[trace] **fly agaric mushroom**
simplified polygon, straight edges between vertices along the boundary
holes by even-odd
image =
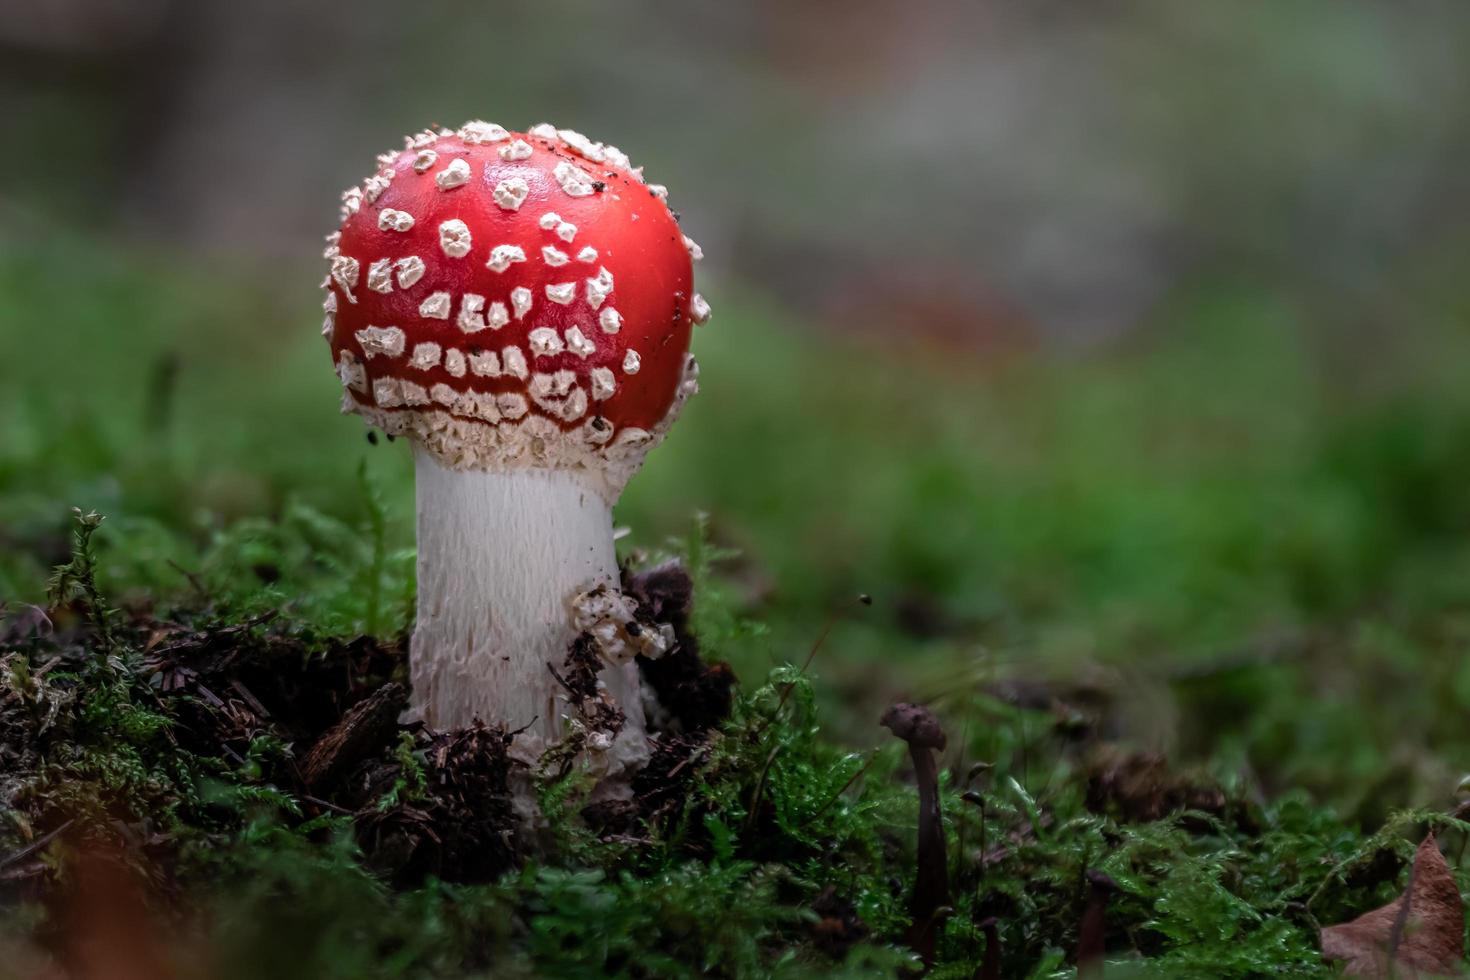
[[[610,508],[651,447],[659,443],[696,387],[697,367],[688,350],[692,322],[707,319],[709,306],[691,288],[698,246],[682,234],[661,187],[649,185],[621,150],[543,123],[522,133],[474,121],[457,130],[431,130],[406,138],[404,150],[382,154],[376,174],[343,195],[343,225],[329,239],[325,330],[344,390],[343,409],[414,445],[417,490],[418,600],[411,650],[411,714],[440,730],[481,721],[520,730],[515,754],[532,759],[563,737],[570,721],[555,672],[578,632],[591,632],[607,664],[597,679],[625,718],[621,732],[588,733],[609,775],[641,765],[647,751],[635,653],[660,653],[659,635],[629,624],[633,603],[618,593]]]

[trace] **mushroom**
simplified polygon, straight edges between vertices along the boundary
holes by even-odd
[[[938,769],[932,750],[942,751],[946,747],[947,738],[936,716],[925,706],[901,701],[891,706],[880,719],[879,723],[908,745],[919,791],[919,810],[916,859],[917,871],[910,902],[911,924],[907,936],[908,944],[919,953],[927,968],[932,967],[935,957],[937,936],[949,899],[946,848],[939,797]]]
[[[620,150],[542,123],[522,133],[475,121],[457,131],[431,130],[408,138],[402,151],[382,154],[376,174],[344,195],[342,227],[329,238],[325,333],[344,389],[343,410],[413,444],[417,494],[417,617],[410,648],[410,715],[441,731],[481,721],[520,730],[513,752],[531,761],[575,727],[555,671],[580,631],[593,633],[605,664],[597,680],[624,717],[623,730],[587,739],[610,775],[636,768],[648,756],[635,653],[659,653],[658,631],[619,628],[631,621],[632,601],[619,595],[610,509],[650,449],[661,441],[697,384],[697,366],[688,352],[691,324],[707,310],[693,290],[693,246],[664,202]]]
[[[1084,876],[1088,884],[1086,904],[1078,929],[1077,973],[1079,977],[1102,977],[1106,947],[1106,909],[1109,895],[1118,893],[1121,889],[1115,880],[1099,870],[1089,869]]]

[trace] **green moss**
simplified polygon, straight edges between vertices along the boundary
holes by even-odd
[[[401,447],[367,446],[356,420],[336,418],[334,380],[310,322],[310,283],[285,294],[181,262],[50,240],[0,262],[0,303],[22,323],[65,323],[26,334],[31,359],[69,366],[65,391],[39,372],[0,387],[0,593],[8,618],[0,653],[0,801],[0,862],[67,820],[168,868],[222,976],[895,976],[902,972],[917,801],[903,748],[875,725],[881,706],[900,693],[932,702],[950,731],[943,792],[953,895],[934,976],[970,977],[986,945],[978,921],[997,916],[1004,977],[1069,975],[1090,868],[1120,883],[1107,915],[1110,976],[1330,976],[1315,957],[1317,929],[1392,898],[1414,838],[1432,825],[1457,857],[1467,828],[1443,813],[1470,753],[1465,652],[1470,632],[1470,404],[1463,385],[1464,335],[1414,325],[1361,376],[1329,370],[1308,312],[1258,284],[1204,284],[1178,292],[1158,315],[1156,342],[1103,356],[988,362],[788,329],[784,315],[750,299],[722,304],[721,328],[698,337],[706,388],[618,508],[640,553],[681,555],[697,581],[694,622],[708,657],[732,661],[744,682],[732,718],[692,764],[683,803],[655,826],[603,841],[581,820],[578,774],[541,781],[549,849],[497,881],[390,883],[373,872],[348,817],[298,795],[291,774],[307,747],[270,734],[243,740],[234,756],[193,754],[179,700],[146,673],[151,617],[252,638],[286,638],[309,660],[350,636],[400,637],[413,614],[412,469]],[[1097,742],[1156,747],[1222,786],[1222,806],[1134,822],[1091,798]],[[413,742],[388,747],[376,815],[414,807],[430,789]],[[828,890],[850,904],[868,931],[837,958],[813,904]],[[3,920],[26,934],[46,913],[30,905]],[[28,603],[45,603],[55,622],[23,628]],[[71,502],[109,514],[68,524]]]

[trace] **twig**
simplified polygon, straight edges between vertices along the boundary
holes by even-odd
[[[532,719],[520,728],[515,730],[506,732],[506,734],[509,738],[513,738],[518,735],[530,729],[539,718],[539,715],[533,715]]]
[[[1025,787],[1029,785],[1029,767],[1028,746],[1026,728],[1026,716],[1024,708],[1018,714],[1018,725],[1020,733],[1021,786]]]
[[[31,843],[10,855],[0,860],[0,870],[21,861],[44,848],[53,840],[68,829],[75,822],[75,818],[67,820],[59,826]]]
[[[239,679],[232,679],[230,682],[231,686],[247,703],[256,714],[263,719],[269,719],[271,715],[267,708],[253,695]]]
[[[355,816],[356,812],[311,795],[307,794],[300,794],[300,798],[305,801],[343,815]]]
[[[700,745],[683,760],[669,771],[668,776],[670,778],[674,777],[688,765],[708,753],[708,745]]]

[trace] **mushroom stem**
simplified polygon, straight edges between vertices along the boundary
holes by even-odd
[[[1085,908],[1079,926],[1079,936],[1077,958],[1077,972],[1079,977],[1102,977],[1106,934],[1106,909],[1108,897],[1119,890],[1115,881],[1104,873],[1089,869],[1084,876],[1089,884]]]
[[[917,847],[917,871],[910,906],[912,920],[907,939],[909,945],[920,954],[926,969],[932,968],[935,960],[937,940],[949,898],[946,846],[939,797],[937,762],[931,750],[945,748],[947,740],[938,720],[927,707],[909,703],[897,703],[888,709],[879,722],[908,745],[915,772],[919,796]]]
[[[529,468],[495,472],[451,470],[416,445],[418,616],[411,642],[411,715],[436,730],[466,728],[476,719],[514,731],[525,728],[512,745],[511,755],[531,763],[563,736],[567,712],[563,690],[548,666],[560,667],[576,634],[570,604],[575,595],[601,583],[616,588],[618,579],[609,503],[572,470]],[[600,754],[604,777],[637,769],[648,757],[637,667],[631,662],[606,667],[598,676],[627,719],[611,748]]]

